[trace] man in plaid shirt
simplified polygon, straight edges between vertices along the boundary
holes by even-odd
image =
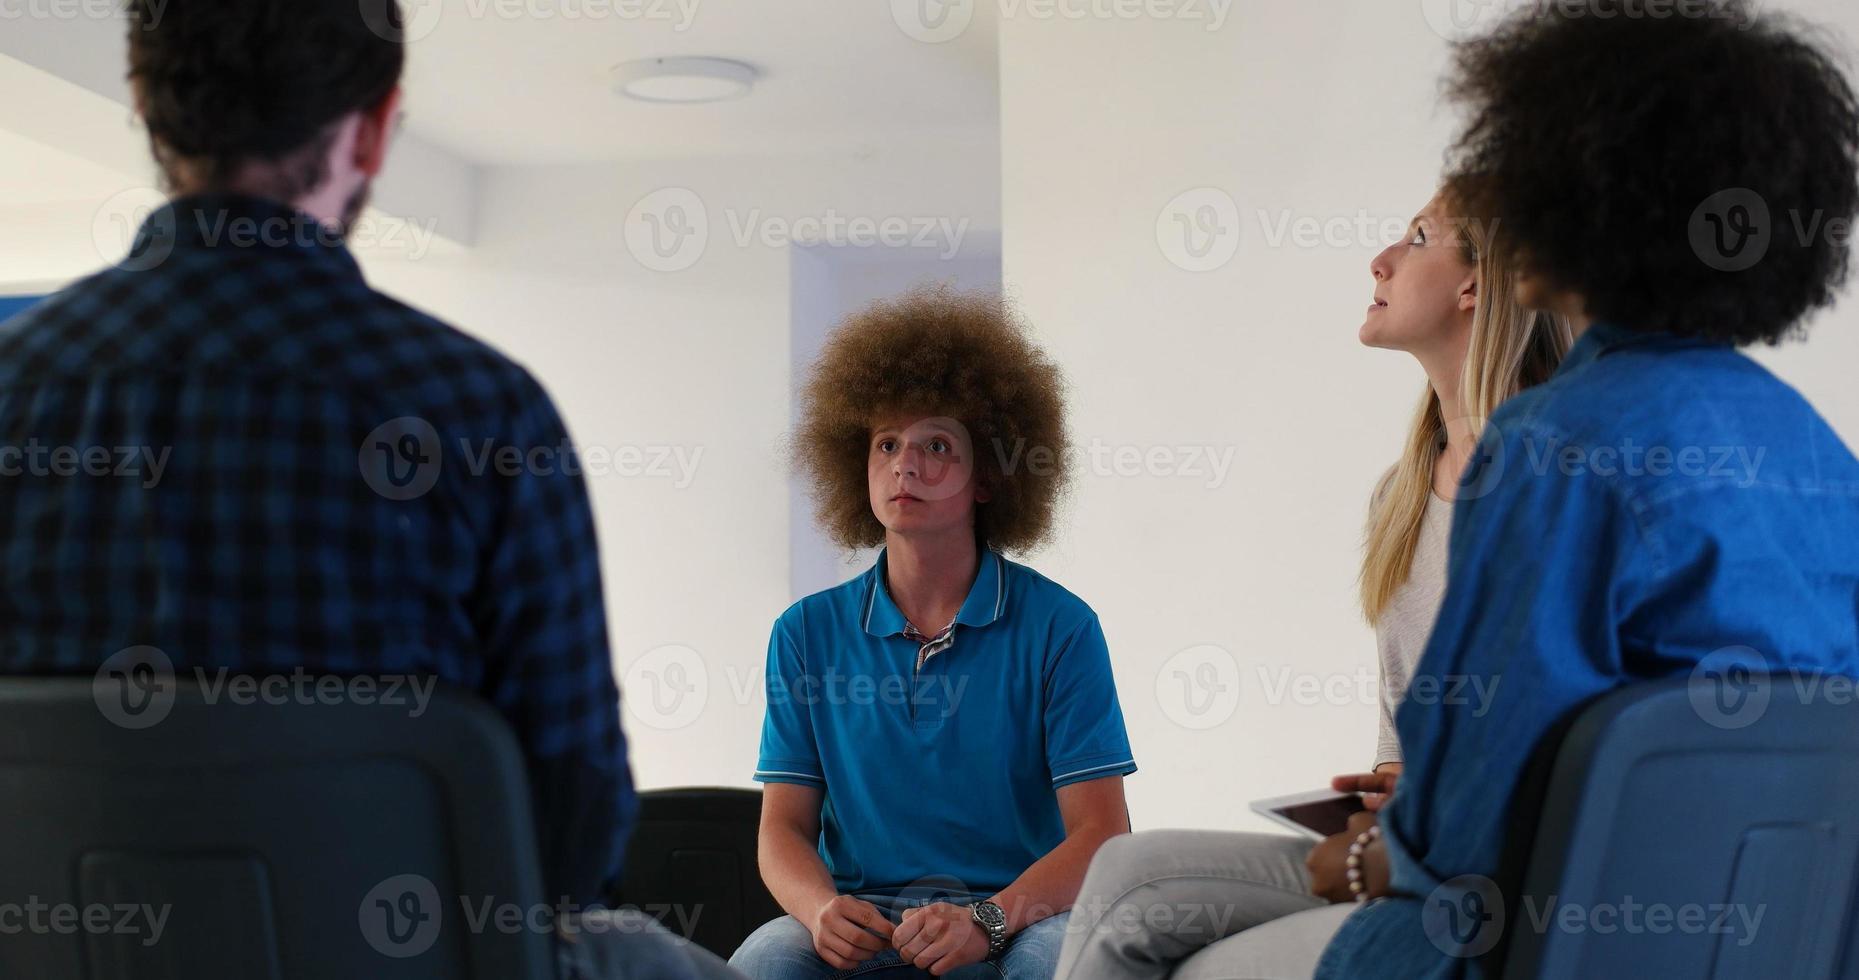
[[[560,417],[536,379],[490,347],[371,289],[343,244],[383,163],[398,111],[402,45],[351,0],[169,0],[131,4],[130,79],[174,199],[147,219],[127,259],[58,293],[0,328],[0,448],[0,592],[0,672],[82,675],[128,647],[154,647],[180,673],[224,668],[247,675],[402,675],[440,679],[480,694],[509,721],[526,752],[550,902],[598,903],[618,871],[636,805],[619,720],[590,505]],[[636,922],[634,928],[562,946],[565,976],[708,976],[703,952]]]

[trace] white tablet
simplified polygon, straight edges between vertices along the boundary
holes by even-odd
[[[1250,805],[1255,812],[1277,823],[1311,837],[1320,839],[1345,832],[1350,816],[1366,809],[1360,794],[1325,789],[1256,801]]]

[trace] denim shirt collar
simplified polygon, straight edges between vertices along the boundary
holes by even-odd
[[[1561,376],[1578,370],[1609,352],[1629,347],[1654,347],[1660,349],[1679,349],[1714,346],[1728,346],[1719,342],[1658,331],[1637,330],[1612,321],[1596,320],[1576,340],[1553,376]]]
[[[976,578],[954,621],[965,626],[977,627],[989,625],[999,617],[1004,606],[1005,590],[1005,570],[1001,567],[1004,559],[993,550],[982,550]],[[886,582],[887,552],[881,551],[873,568],[866,574],[870,575],[862,626],[867,633],[882,637],[903,634],[907,620],[888,592]]]

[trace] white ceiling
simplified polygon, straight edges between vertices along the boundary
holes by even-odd
[[[483,168],[734,158],[752,160],[793,155],[851,164],[832,171],[882,201],[889,188],[940,187],[975,198],[964,214],[997,211],[999,124],[996,5],[978,0],[401,0],[409,18],[409,61],[404,86],[407,130],[397,142],[395,164],[376,187],[376,209],[435,222],[455,245],[472,245]],[[0,34],[0,131],[0,207],[8,210],[1,233],[54,219],[21,210],[109,200],[153,182],[145,134],[129,108],[124,22],[115,11],[108,17],[17,19]],[[623,60],[702,54],[747,62],[762,73],[754,91],[744,99],[708,105],[670,106],[638,102],[613,93],[607,69]],[[912,38],[913,11],[961,10],[962,31],[943,30],[939,44]],[[974,163],[949,172],[950,155]]]
[[[967,0],[966,29],[940,44],[914,40],[899,23],[904,11],[939,0],[401,0],[411,23],[405,87],[408,131],[466,165],[538,165],[676,157],[826,151],[859,154],[884,146],[923,141],[994,142],[999,131],[995,5]],[[36,71],[126,104],[124,32],[119,16],[115,18],[23,21],[0,34],[0,53]],[[763,75],[748,98],[710,105],[670,106],[638,102],[613,93],[606,71],[621,61],[675,55],[708,55],[748,62]],[[25,133],[49,143],[57,130]]]
[[[408,4],[411,41],[406,86],[409,130],[467,159],[487,164],[535,164],[718,154],[756,154],[819,150],[857,152],[897,141],[992,139],[998,123],[996,33],[991,4],[976,4],[972,22],[959,36],[936,44],[912,39],[892,13],[922,0],[488,0],[426,0],[426,5]],[[699,106],[653,105],[613,94],[606,70],[623,60],[678,55],[708,55],[748,62],[763,74],[753,93],[745,99]]]

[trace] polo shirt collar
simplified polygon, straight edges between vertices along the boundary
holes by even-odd
[[[987,626],[999,618],[1004,608],[1005,594],[1004,558],[992,550],[983,550],[980,555],[978,571],[974,582],[955,619],[956,624],[973,627]],[[902,634],[908,621],[890,595],[886,583],[887,552],[881,551],[873,568],[867,573],[869,577],[862,627],[869,634],[882,637]],[[943,626],[931,624],[926,629],[940,630]]]

